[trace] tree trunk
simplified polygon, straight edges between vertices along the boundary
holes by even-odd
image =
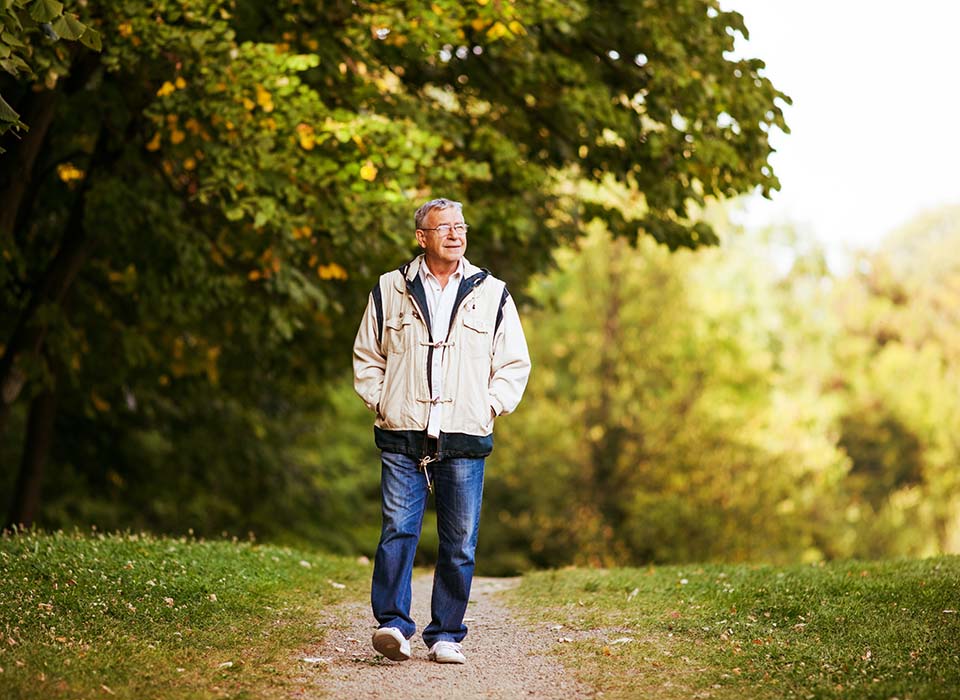
[[[54,386],[47,388],[32,401],[30,409],[23,454],[6,525],[8,529],[13,526],[28,527],[32,525],[36,516],[39,504],[45,465],[51,447],[56,409],[57,372],[54,374]]]
[[[83,228],[84,201],[94,167],[105,160],[106,131],[102,128],[97,139],[87,176],[80,187],[68,220],[62,243],[41,277],[32,287],[29,301],[18,318],[11,335],[5,339],[3,354],[0,358],[0,439],[4,434],[12,406],[22,390],[26,377],[17,360],[23,355],[41,353],[47,329],[34,323],[36,313],[42,305],[50,303],[60,304],[89,252],[89,242]],[[21,211],[28,198],[39,155],[45,142],[53,120],[61,91],[46,90],[31,94],[22,110],[22,118],[30,128],[5,156],[14,165],[0,175],[0,240],[15,235],[17,223],[30,219],[31,212]],[[64,84],[62,93],[68,96],[83,88],[99,66],[99,56],[79,45],[72,47],[71,73]]]
[[[20,207],[31,182],[37,158],[44,143],[55,113],[58,93],[53,91],[43,91],[33,94],[22,115],[22,119],[30,127],[9,151],[5,159],[10,166],[0,183],[0,239],[13,235]]]
[[[47,332],[47,327],[35,322],[36,313],[42,305],[52,303],[61,305],[76,276],[91,250],[91,242],[83,227],[84,196],[86,192],[80,191],[68,221],[63,243],[35,288],[30,301],[21,314],[0,360],[0,436],[3,435],[13,403],[18,397],[23,386],[25,377],[23,371],[18,365],[18,359],[22,356],[39,354],[43,347]]]

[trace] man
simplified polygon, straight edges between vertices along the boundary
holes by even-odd
[[[530,370],[530,360],[516,308],[502,281],[466,261],[467,231],[460,202],[437,198],[421,206],[415,213],[416,240],[423,253],[398,269],[382,275],[372,291],[354,345],[355,390],[375,414],[375,441],[381,452],[382,531],[374,563],[371,602],[379,627],[372,637],[375,650],[398,662],[410,658],[410,642],[417,628],[410,614],[412,568],[429,491],[435,496],[439,542],[431,602],[431,622],[421,633],[431,660],[442,663],[465,663],[460,643],[468,631],[463,621],[470,593],[480,515],[485,457],[492,451],[494,418],[513,411],[520,401]]]

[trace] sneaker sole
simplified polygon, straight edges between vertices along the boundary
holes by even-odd
[[[442,659],[435,657],[430,657],[430,660],[442,664],[465,664],[467,659]]]
[[[375,634],[373,640],[373,646],[375,650],[387,658],[394,661],[402,661],[410,659],[409,653],[405,653],[402,647],[402,643],[397,641],[394,636],[387,634],[379,635]]]

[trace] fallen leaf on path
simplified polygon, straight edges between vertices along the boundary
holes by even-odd
[[[337,589],[342,589],[346,588],[345,584],[330,580],[328,580],[328,583],[333,587]]]
[[[322,657],[303,657],[301,660],[306,663],[313,664],[325,664],[329,663],[329,659]]]
[[[558,637],[558,642],[562,643],[573,642],[572,638],[566,637],[560,637],[559,639]]]
[[[557,631],[563,628],[565,626],[562,624],[558,624],[550,627],[550,630],[555,631]]]
[[[335,647],[335,651],[339,653],[343,653],[346,651],[345,648],[339,647]]]
[[[218,668],[229,668],[233,666],[233,662],[231,661],[228,661],[218,664]]]
[[[302,567],[306,568],[310,568],[312,567],[311,563],[305,560],[300,560],[299,563]]]
[[[346,640],[348,642],[354,643],[358,643],[361,641],[360,640],[355,638],[349,637],[347,637]]]
[[[629,637],[622,637],[614,640],[610,642],[611,645],[615,645],[620,644],[629,643],[634,641],[634,639]]]
[[[113,690],[104,684],[101,684],[101,688],[106,692],[111,695],[114,695],[115,693]]]

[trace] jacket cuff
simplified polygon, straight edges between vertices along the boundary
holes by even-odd
[[[496,397],[491,395],[490,400],[490,405],[493,410],[496,416],[500,416],[503,412],[503,405]]]

